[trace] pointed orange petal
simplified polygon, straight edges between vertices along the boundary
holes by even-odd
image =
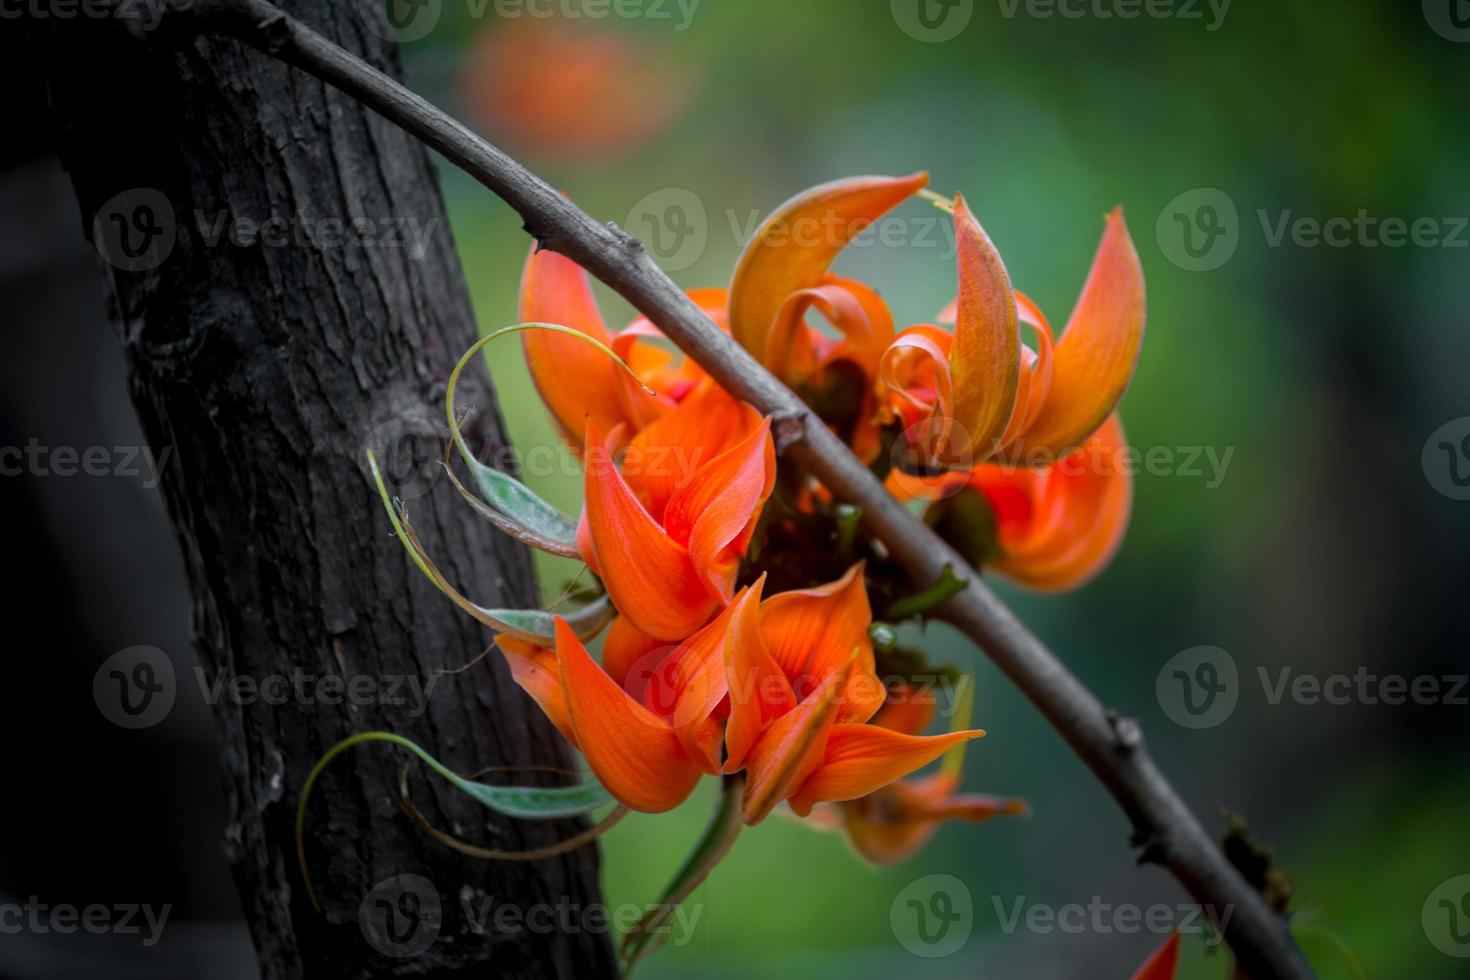
[[[535,700],[558,730],[575,747],[578,743],[571,722],[561,682],[556,653],[552,650],[505,634],[496,637],[496,642],[506,659],[515,682]]]
[[[959,780],[953,774],[941,772],[922,779],[900,780],[869,795],[840,806],[844,827],[855,850],[867,860],[878,865],[893,864],[910,858],[932,837],[942,822],[953,819],[979,823],[996,816],[1025,813],[1025,805],[1020,801],[976,794],[955,794]]]
[[[597,665],[564,620],[556,618],[557,656],[565,698],[579,746],[599,780],[620,803],[636,811],[654,813],[670,810],[689,796],[700,776],[700,768],[687,756],[669,725],[634,700]]]
[[[862,563],[857,563],[837,582],[810,589],[781,593],[766,601],[762,608],[762,636],[772,657],[791,680],[800,698],[837,670],[847,669],[856,650],[858,659],[851,664],[849,679],[843,691],[838,721],[866,721],[881,707],[886,693],[874,672],[874,658],[868,630],[873,619],[867,597]]]
[[[765,354],[766,339],[777,325],[777,316],[791,293],[819,285],[832,261],[852,238],[927,183],[927,173],[904,177],[860,177],[837,181],[807,190],[779,207],[761,226],[737,263],[730,294],[730,319],[733,336],[758,359],[770,366]]]
[[[980,731],[963,731],[927,737],[905,735],[879,726],[863,724],[841,724],[834,726],[828,739],[823,760],[790,801],[791,810],[804,817],[816,802],[850,800],[872,793],[936,759],[951,747],[984,734]]]
[[[1132,476],[1121,453],[1127,444],[1120,420],[1114,413],[1082,446],[1043,471],[1024,470],[988,465],[977,467],[972,476],[972,484],[986,494],[996,515],[998,541],[1001,553],[988,564],[991,570],[1025,587],[1055,593],[1081,587],[1103,570],[1119,549],[1128,527],[1132,500]]]
[[[1019,442],[1024,451],[1045,450],[1056,458],[1079,444],[1106,419],[1118,403],[1134,374],[1145,328],[1145,287],[1141,265],[1119,207],[1110,213],[1104,234],[1080,297],[1062,337],[1056,346],[1051,391],[1039,414]]]
[[[699,469],[691,480],[671,497],[664,515],[664,528],[672,540],[687,543],[689,558],[712,599],[725,603],[731,596],[747,529],[752,529],[775,483],[776,461],[769,419],[762,419],[743,440]]]
[[[1155,951],[1138,971],[1133,976],[1132,980],[1174,980],[1176,975],[1180,946],[1180,934],[1176,931],[1169,936],[1160,948]]]
[[[719,725],[713,715],[729,691],[726,668],[726,645],[735,607],[733,603],[704,628],[680,645],[659,667],[644,699],[646,705],[669,721],[687,752],[710,775],[721,772]]]
[[[730,626],[725,652],[725,665],[730,696],[730,715],[726,728],[726,772],[736,772],[744,768],[748,754],[768,726],[775,720],[795,708],[797,703],[789,681],[767,650],[761,635],[761,595],[765,581],[763,577],[732,602]]]
[[[625,419],[617,395],[621,372],[604,353],[573,337],[549,331],[533,330],[521,334],[528,365],[537,389],[561,429],[576,444],[580,444],[586,417],[593,416],[605,431]],[[521,287],[520,317],[524,321],[546,322],[573,328],[606,345],[610,340],[585,271],[569,259],[550,251],[533,251],[526,264]]]
[[[716,606],[693,567],[687,550],[668,536],[639,503],[614,465],[597,422],[589,417],[585,455],[584,504],[588,533],[602,579],[618,611],[643,633],[669,642],[683,639],[702,626]]]
[[[837,693],[847,681],[848,667],[830,675],[825,682],[794,708],[771,723],[752,750],[748,759],[748,779],[742,801],[742,819],[748,825],[754,825],[767,816],[774,807],[805,782],[823,760],[825,744],[831,731],[840,699]]]
[[[1020,371],[1020,346],[1016,303],[1010,280],[999,254],[961,196],[956,196],[954,220],[957,237],[959,291],[954,339],[950,360],[953,375],[956,430],[944,456],[970,466],[994,453],[1016,408]]]
[[[641,431],[630,442],[621,467],[625,479],[656,521],[663,523],[667,504],[677,491],[691,484],[699,470],[747,435],[751,426],[747,409],[711,379],[704,379],[690,392],[679,405]]]

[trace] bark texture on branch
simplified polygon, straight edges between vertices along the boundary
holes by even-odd
[[[500,932],[476,916],[506,905],[586,906],[599,900],[595,848],[532,863],[471,862],[422,834],[396,805],[400,754],[370,745],[341,758],[319,782],[308,820],[308,853],[323,912],[313,911],[297,871],[293,837],[294,806],[308,770],[329,746],[351,733],[380,727],[411,737],[453,768],[568,764],[560,738],[514,684],[498,655],[463,673],[437,676],[482,654],[489,636],[430,588],[394,538],[362,466],[363,449],[416,450],[418,464],[400,486],[418,532],[450,578],[485,605],[533,606],[538,598],[527,552],[479,521],[435,473],[443,436],[443,381],[476,331],[434,171],[420,142],[324,84],[224,37],[161,46],[92,20],[54,20],[29,24],[36,66],[47,78],[61,153],[74,181],[86,235],[99,231],[133,398],[154,451],[173,450],[162,485],[192,580],[196,644],[207,682],[224,684],[215,707],[232,818],[227,846],[265,977],[467,976],[590,977],[616,974],[608,937],[591,932]],[[577,831],[575,823],[535,824],[496,817],[443,784],[414,776],[415,801],[439,827],[497,849],[536,849]],[[390,75],[398,74],[393,45],[368,28],[357,3],[299,0],[287,8]],[[308,678],[360,678],[357,689],[306,687],[306,698],[232,697],[233,679],[290,681],[298,669]],[[468,438],[489,451],[503,438],[487,376],[477,369],[464,378],[462,402],[484,408]],[[179,687],[194,687],[193,664],[175,660]],[[555,783],[555,774],[514,773],[516,781]],[[413,690],[432,683],[424,711]],[[401,874],[423,879],[379,886]]]

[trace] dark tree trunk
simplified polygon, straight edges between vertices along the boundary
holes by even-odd
[[[385,728],[412,737],[453,768],[568,764],[555,732],[511,681],[498,655],[472,670],[439,677],[421,714],[410,691],[485,651],[488,636],[432,590],[395,540],[361,462],[365,447],[416,443],[419,464],[399,486],[424,542],[449,577],[484,604],[527,606],[537,600],[529,555],[476,519],[435,473],[442,436],[442,383],[476,333],[463,279],[429,157],[413,140],[319,82],[230,41],[133,39],[112,23],[78,19],[31,24],[36,67],[47,77],[61,155],[74,180],[85,232],[103,254],[135,403],[156,456],[170,451],[162,485],[192,581],[196,643],[207,683],[226,682],[215,707],[232,819],[226,843],[265,977],[461,976],[580,977],[615,973],[606,935],[498,929],[493,910],[506,905],[576,907],[599,901],[595,849],[536,863],[475,862],[430,841],[397,808],[400,753],[384,747],[357,748],[329,769],[311,800],[307,854],[324,911],[313,911],[298,872],[293,840],[294,809],[307,771],[329,746],[353,732]],[[498,848],[537,848],[574,831],[568,824],[530,824],[495,817],[441,783],[414,776],[415,798],[439,826]],[[387,71],[397,72],[396,55],[354,0],[297,0],[282,6]],[[490,450],[503,438],[487,376],[479,369],[467,379],[462,403],[481,406],[471,441]],[[297,670],[307,678],[343,677],[348,694],[308,681],[304,697],[231,694],[231,683],[293,685]],[[176,685],[194,685],[194,671],[180,664]]]

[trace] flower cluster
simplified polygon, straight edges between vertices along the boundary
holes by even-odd
[[[945,818],[982,819],[1023,809],[1014,801],[959,793],[961,747],[982,734],[961,717],[944,733],[928,734],[936,705],[916,678],[933,669],[873,615],[903,609],[900,577],[879,545],[863,537],[858,515],[774,450],[770,420],[733,397],[691,360],[678,357],[646,319],[613,334],[603,321],[584,270],[560,255],[536,249],[526,263],[521,292],[522,320],[559,327],[522,333],[531,376],[559,429],[584,462],[584,506],[575,526],[575,552],[598,578],[615,613],[596,661],[585,645],[598,633],[556,617],[548,635],[513,629],[498,639],[516,680],[584,757],[608,792],[629,809],[661,813],[685,801],[702,776],[743,776],[739,816],[752,825],[781,805],[818,826],[845,829],[858,852],[876,863],[897,860],[915,851]],[[845,244],[884,213],[923,190],[926,176],[856,179],[808,190],[772,214],[741,258],[729,290],[696,290],[689,297],[720,327],[796,390],[900,498],[927,500],[931,522],[977,563],[1032,588],[1074,588],[1103,568],[1120,543],[1132,500],[1125,467],[1066,466],[1073,453],[1117,452],[1124,444],[1115,408],[1132,374],[1144,328],[1142,274],[1120,213],[1109,216],[1098,256],[1066,331],[1058,341],[1043,314],[1012,286],[998,253],[961,197],[938,201],[955,218],[958,246],[958,296],[934,322],[898,330],[877,290],[828,271]],[[944,755],[946,764],[932,777],[903,779]],[[827,229],[826,235],[790,234],[802,225]]]

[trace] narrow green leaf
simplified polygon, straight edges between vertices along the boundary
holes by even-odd
[[[429,556],[411,527],[393,504],[374,454],[370,451],[367,458],[370,470],[397,536],[417,566],[435,587],[478,621],[496,630],[534,643],[554,640],[554,618],[552,613],[536,610],[491,609],[475,604],[452,586]],[[606,595],[563,617],[582,640],[589,640],[596,636],[612,617],[614,611]]]
[[[464,441],[455,409],[455,394],[460,374],[473,358],[491,342],[506,335],[527,330],[544,330],[566,334],[588,343],[608,356],[645,390],[652,394],[622,358],[604,344],[573,328],[547,323],[529,322],[510,326],[493,332],[472,345],[456,365],[449,378],[446,391],[446,410],[451,431],[462,458],[472,474],[485,503],[537,535],[568,547],[575,553],[576,522],[538,496],[518,480],[479,461]]]
[[[311,770],[303,786],[296,814],[296,841],[298,862],[313,907],[320,908],[313,890],[305,852],[305,823],[307,804],[315,783],[330,762],[350,748],[369,741],[383,741],[408,749],[441,776],[481,804],[497,812],[522,819],[551,820],[585,815],[615,801],[596,779],[575,786],[546,788],[538,787],[494,786],[469,780],[450,770],[411,740],[390,732],[370,731],[351,736],[329,749]]]

